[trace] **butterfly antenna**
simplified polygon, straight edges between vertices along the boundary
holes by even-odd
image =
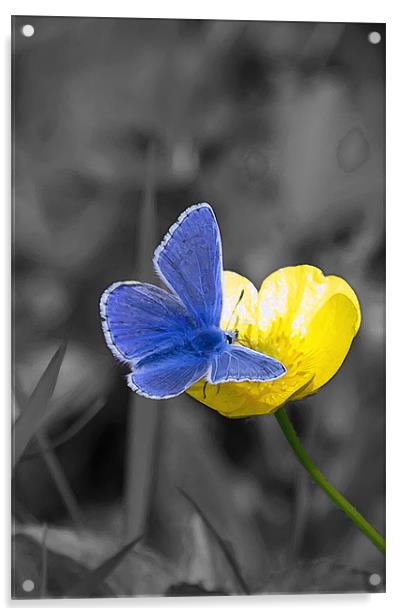
[[[233,309],[230,317],[225,328],[225,330],[228,330],[230,323],[235,313],[235,312],[239,305],[244,295],[245,290],[243,289],[242,289],[238,299]]]

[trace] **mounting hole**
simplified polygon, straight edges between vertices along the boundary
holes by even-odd
[[[379,585],[381,582],[381,577],[378,573],[374,573],[370,575],[369,580],[370,585],[375,587]]]
[[[34,27],[30,24],[25,24],[21,29],[23,36],[28,37],[28,38],[33,36],[35,31]]]
[[[29,579],[27,579],[23,581],[22,587],[24,591],[29,593],[33,591],[35,586],[33,581]]]
[[[373,31],[368,34],[368,39],[371,44],[376,45],[380,43],[382,38],[380,33],[376,31]]]

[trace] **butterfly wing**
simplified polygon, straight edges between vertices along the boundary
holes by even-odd
[[[113,354],[120,360],[133,363],[158,349],[170,348],[176,344],[181,344],[185,335],[195,327],[179,299],[174,295],[153,285],[134,282],[120,282],[114,284],[105,291],[101,297],[100,306],[103,329],[106,341]]]
[[[282,363],[273,358],[248,348],[240,346],[228,345],[222,353],[214,357],[212,361],[211,371],[207,379],[210,383],[215,384],[231,381],[239,382],[248,381],[264,382],[274,380],[284,375],[286,370]]]
[[[216,219],[212,209],[208,204],[204,203],[190,207],[184,211],[176,223],[172,226],[154,254],[154,265],[161,278],[173,292],[177,294],[199,327],[219,326],[222,310],[222,251],[220,234]]]
[[[207,359],[183,349],[172,349],[164,352],[156,353],[137,364],[134,368],[134,372],[128,375],[128,385],[137,393],[149,398],[162,399],[170,398],[180,394],[201,378],[207,374],[210,363]]]

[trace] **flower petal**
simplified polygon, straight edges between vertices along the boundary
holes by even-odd
[[[303,390],[292,396],[292,399],[299,399],[315,392],[332,378],[340,368],[347,355],[360,323],[360,312],[347,295],[338,294],[331,297],[321,308],[311,321],[308,330],[308,334],[303,344],[303,363],[307,370],[314,371],[314,378]]]
[[[277,348],[277,334],[286,339],[287,346],[292,338],[306,337],[308,325],[311,319],[324,302],[324,298],[327,291],[327,283],[325,277],[319,269],[312,266],[304,265],[283,268],[276,271],[264,280],[259,293],[255,335],[261,350],[273,347]]]
[[[248,279],[234,272],[224,271],[223,284],[223,307],[221,321],[221,328],[226,331],[237,330],[241,339],[247,338],[254,324],[258,295],[257,289]]]
[[[276,338],[279,332],[281,337],[285,337],[287,343],[294,338],[305,338],[308,334],[309,324],[321,308],[330,298],[337,294],[344,295],[350,300],[356,311],[354,330],[356,334],[360,324],[360,312],[359,303],[353,289],[342,279],[335,276],[325,276],[318,268],[308,265],[301,265],[283,268],[273,273],[264,280],[259,293],[254,337],[261,351],[278,350]]]
[[[344,295],[349,298],[352,303],[354,307],[356,312],[356,316],[354,328],[354,334],[356,335],[359,329],[361,322],[361,312],[359,302],[357,297],[355,293],[348,283],[343,279],[336,276],[331,275],[327,277],[328,289],[328,295],[330,294],[334,295],[337,293]]]
[[[235,383],[231,382],[218,385],[211,385],[202,380],[198,382],[187,390],[188,394],[207,406],[230,418],[238,418],[271,413],[287,402],[296,391],[308,384],[312,376],[305,373],[304,378],[300,372],[293,371],[274,381],[264,383],[250,382]]]
[[[319,268],[307,265],[282,268],[266,278],[259,293],[256,323],[253,333],[254,348],[262,352],[273,355],[283,362],[288,371],[295,371],[295,363],[303,368],[303,374],[311,374],[308,384],[294,392],[290,399],[299,399],[314,392],[332,378],[344,361],[353,339],[359,328],[361,317],[358,299],[349,285],[341,278],[334,276],[325,277]]]

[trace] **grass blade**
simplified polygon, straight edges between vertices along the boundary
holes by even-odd
[[[81,512],[74,494],[66,477],[63,469],[57,456],[51,447],[47,437],[41,430],[38,430],[36,437],[42,455],[45,463],[50,474],[70,516],[78,531],[84,529],[84,523]]]
[[[115,554],[106,560],[99,566],[90,572],[77,582],[66,596],[70,598],[76,598],[83,597],[88,598],[92,596],[94,589],[108,577],[130,551],[142,538],[142,535],[127,544]]]
[[[178,487],[177,489],[190,504],[203,521],[205,525],[211,533],[219,546],[233,572],[235,578],[239,587],[243,593],[247,595],[251,594],[250,590],[241,573],[240,568],[235,559],[230,545],[226,540],[222,538],[196,502],[182,488]]]
[[[41,568],[40,596],[42,598],[46,597],[47,591],[48,562],[47,553],[47,545],[46,547],[47,533],[48,529],[46,524],[44,524],[43,530],[41,550],[41,561],[42,559]]]
[[[49,402],[53,394],[66,349],[66,344],[62,344],[53,356],[34,390],[21,414],[18,418],[13,427],[13,460],[14,466],[17,464],[31,439],[36,433],[47,411]]]
[[[101,399],[95,401],[83,415],[76,420],[61,436],[50,441],[50,447],[45,451],[53,450],[65,444],[83,429],[98,413],[105,405],[105,401]],[[28,451],[23,455],[22,460],[25,460],[39,455],[44,453],[44,449],[33,449]]]
[[[155,454],[160,412],[160,401],[145,398],[131,393],[128,412],[127,441],[127,452],[125,474],[125,540],[129,541],[134,537],[144,533],[146,529],[155,465]],[[137,264],[135,279],[150,282],[155,281],[155,274],[153,270],[152,257],[156,242],[155,168],[156,164],[156,156],[154,143],[150,142],[148,147],[144,180],[144,194],[140,212],[139,231],[137,245]]]
[[[16,402],[21,408],[21,414],[15,423],[13,431],[14,449],[14,465],[25,458],[23,454],[30,440],[35,436],[39,446],[38,450],[43,458],[49,473],[52,478],[70,516],[78,529],[84,527],[81,513],[74,494],[70,487],[61,465],[48,440],[43,424],[48,416],[47,409],[55,387],[66,349],[66,344],[62,344],[50,361],[31,396],[27,397],[15,374],[14,381]]]

